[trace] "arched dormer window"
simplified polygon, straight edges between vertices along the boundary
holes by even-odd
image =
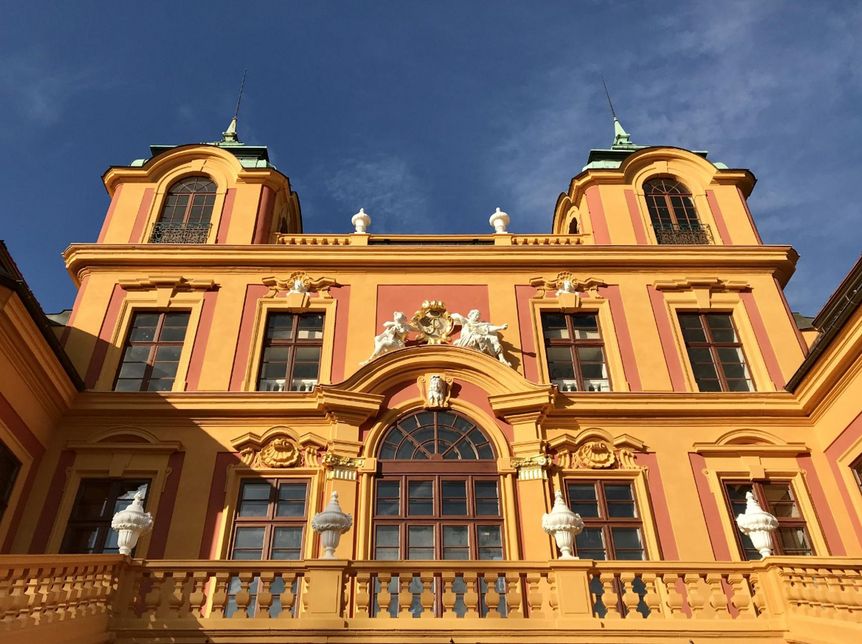
[[[378,452],[380,475],[375,483],[372,558],[382,560],[499,560],[503,558],[502,517],[495,451],[484,432],[466,417],[452,411],[422,411],[401,418],[386,431]]]
[[[154,243],[167,243],[182,244],[205,243],[208,237],[211,224],[211,218],[216,195],[216,185],[208,176],[190,176],[175,182],[168,191],[158,221],[154,226],[150,241]]]
[[[574,235],[579,233],[578,222],[576,218],[573,218],[569,223],[568,230],[568,234]]]
[[[709,228],[700,222],[694,204],[691,192],[685,185],[673,178],[662,177],[649,180],[644,185],[644,192],[652,224],[658,244],[707,244],[712,242]]]

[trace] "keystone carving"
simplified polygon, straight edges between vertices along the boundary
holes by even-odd
[[[450,403],[451,389],[453,378],[444,374],[430,374],[425,376],[421,376],[417,379],[417,383],[425,401],[425,408],[430,409],[441,409],[448,408]]]
[[[331,286],[336,285],[336,281],[332,278],[326,277],[313,278],[303,271],[295,271],[285,278],[281,278],[273,276],[267,277],[262,280],[262,283],[269,288],[269,292],[263,298],[273,298],[278,297],[280,293],[292,294],[294,293],[305,294],[312,292],[317,292],[324,296],[328,296],[329,290]]]
[[[539,289],[538,298],[546,297],[549,292],[559,297],[564,294],[574,294],[579,304],[580,297],[587,296],[594,299],[602,299],[597,288],[607,286],[604,281],[591,277],[580,279],[570,272],[561,270],[555,277],[547,278],[540,276],[535,277],[530,280],[530,285]]]
[[[635,460],[634,452],[630,449],[625,447],[616,448],[609,442],[599,439],[591,439],[584,442],[575,451],[565,450],[556,453],[557,464],[564,469],[640,469]]]

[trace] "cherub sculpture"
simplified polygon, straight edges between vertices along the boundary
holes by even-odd
[[[393,320],[383,322],[384,330],[374,338],[374,350],[370,357],[359,364],[363,365],[370,363],[371,361],[384,354],[395,350],[404,348],[408,333],[417,330],[408,320],[403,312],[397,311],[393,313]]]
[[[497,332],[508,328],[508,324],[494,325],[480,320],[480,313],[476,308],[469,311],[466,317],[456,313],[451,314],[452,319],[462,327],[460,337],[452,343],[455,345],[480,351],[498,359],[503,364],[511,366],[504,356],[502,347]]]

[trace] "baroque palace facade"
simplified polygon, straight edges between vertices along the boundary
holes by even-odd
[[[234,122],[219,143],[153,147],[151,158],[109,168],[102,178],[111,199],[97,242],[71,244],[63,256],[79,292],[70,315],[45,317],[5,250],[0,256],[0,638],[4,642],[639,642],[849,642],[862,640],[862,360],[862,266],[858,263],[812,323],[799,328],[782,295],[798,256],[790,246],[763,244],[745,202],[756,182],[751,172],[710,162],[705,152],[633,145],[617,121],[612,148],[591,151],[587,166],[558,198],[549,235],[510,234],[505,213],[494,214],[488,235],[388,235],[375,233],[363,211],[353,217],[354,232],[332,236],[303,232],[298,196],[263,148],[239,143]],[[558,496],[583,519],[573,559],[563,559],[541,522]],[[154,520],[130,557],[120,555],[111,518],[137,495]],[[327,560],[311,523],[334,492],[353,522]],[[778,521],[764,559],[734,521],[745,510],[747,493]]]

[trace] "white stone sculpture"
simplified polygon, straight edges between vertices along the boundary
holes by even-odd
[[[321,535],[321,544],[324,550],[323,559],[335,559],[334,552],[340,540],[341,535],[349,530],[352,525],[352,516],[341,511],[338,499],[338,493],[333,490],[329,502],[324,511],[316,514],[312,520],[312,529]]]
[[[408,333],[417,330],[407,319],[404,313],[397,311],[393,313],[393,320],[383,322],[384,330],[374,338],[374,348],[373,352],[369,358],[360,364],[365,365],[380,356],[391,351],[404,348]]]
[[[575,290],[573,282],[569,279],[564,279],[560,285],[560,288],[556,292],[556,296],[559,296],[561,294],[574,294],[578,292]]]
[[[553,536],[560,551],[560,559],[578,559],[573,554],[575,538],[584,528],[584,524],[579,514],[575,513],[568,508],[560,491],[557,491],[554,504],[550,513],[543,514],[542,521],[542,527],[545,532]]]
[[[150,513],[144,512],[143,505],[145,494],[144,489],[139,489],[135,494],[132,503],[123,510],[119,511],[113,516],[111,526],[118,534],[118,543],[120,555],[130,555],[141,535],[151,529],[153,524],[153,519]]]
[[[746,508],[744,513],[737,516],[736,521],[741,532],[749,537],[754,547],[760,553],[762,558],[772,555],[770,532],[778,528],[778,521],[775,516],[763,510],[750,490],[746,495]]]
[[[303,294],[308,293],[308,289],[302,279],[297,278],[293,280],[289,293],[296,293]]]
[[[364,208],[360,208],[359,212],[353,215],[351,222],[354,226],[356,234],[366,234],[367,230],[371,223],[371,219],[369,215],[365,213]]]
[[[430,377],[428,387],[428,407],[443,407],[446,396],[447,385],[440,375],[435,374]]]
[[[510,218],[508,214],[497,207],[495,212],[489,217],[489,223],[494,229],[495,233],[508,233],[507,228],[510,222]]]
[[[460,337],[452,343],[453,345],[477,350],[496,358],[505,365],[511,366],[504,356],[503,351],[497,332],[508,328],[508,324],[494,325],[480,320],[480,312],[476,309],[471,309],[466,317],[456,313],[452,313],[452,319],[462,327]]]

